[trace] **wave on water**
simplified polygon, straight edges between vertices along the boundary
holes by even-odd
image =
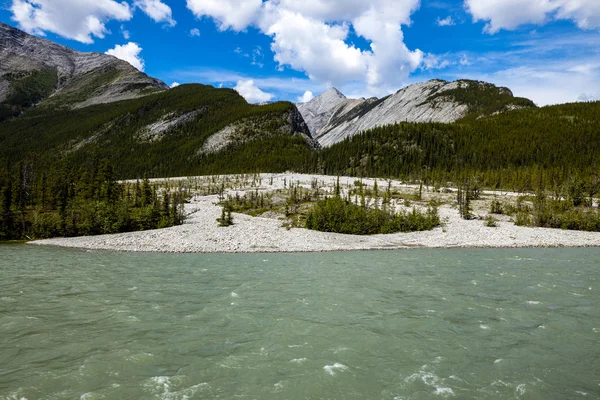
[[[307,345],[308,343],[305,342],[304,344],[294,345],[288,345],[288,348],[299,348]]]
[[[22,394],[22,389],[18,389],[18,390],[12,393],[5,397],[1,395],[0,396],[0,400],[29,400],[24,396]]]
[[[405,382],[409,383],[413,383],[417,381],[420,381],[426,385],[435,389],[433,393],[436,395],[444,397],[450,397],[455,395],[453,389],[445,385],[444,379],[441,378],[432,372],[426,371],[428,369],[428,365],[424,365],[419,372],[405,378]]]
[[[348,370],[348,367],[340,363],[336,363],[332,365],[327,365],[323,368],[329,375],[334,376],[335,376],[336,371],[343,371]]]
[[[191,398],[201,389],[207,388],[210,386],[206,383],[202,383],[178,390],[172,388],[181,386],[185,377],[181,376],[170,377],[164,376],[151,377],[145,384],[144,387],[154,395],[162,396],[160,398],[164,400],[182,400]]]

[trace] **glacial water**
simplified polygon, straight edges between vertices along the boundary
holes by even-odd
[[[600,399],[600,249],[427,250],[276,255],[171,255],[92,252],[21,245],[0,245],[0,399],[424,399]]]

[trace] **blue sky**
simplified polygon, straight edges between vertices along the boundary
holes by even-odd
[[[81,51],[111,52],[169,84],[196,82],[235,88],[250,101],[307,99],[334,85],[350,97],[383,96],[408,84],[434,78],[452,80],[463,78],[483,80],[509,87],[516,95],[530,98],[540,105],[600,98],[600,0],[302,0],[101,0],[0,0],[0,21]]]

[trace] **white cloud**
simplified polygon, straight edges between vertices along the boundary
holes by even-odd
[[[462,66],[467,66],[471,65],[469,58],[466,53],[463,53],[460,58],[459,63]]]
[[[297,102],[300,103],[306,103],[310,101],[314,98],[314,94],[310,91],[306,91],[303,95],[297,98]]]
[[[199,29],[198,28],[194,28],[190,30],[189,35],[192,37],[197,37],[201,36],[201,33]]]
[[[129,21],[132,17],[132,11],[127,2],[111,0],[13,0],[9,10],[13,13],[12,19],[17,22],[20,28],[30,33],[43,35],[47,32],[51,32],[66,38],[73,39],[85,43],[93,43],[94,37],[102,38],[109,32],[105,25],[108,20]]]
[[[122,60],[129,62],[133,66],[139,70],[144,72],[144,61],[139,55],[142,49],[138,44],[133,42],[130,42],[124,45],[116,45],[115,48],[106,51],[106,54],[114,56]]]
[[[140,9],[152,19],[156,22],[163,22],[167,23],[171,27],[176,25],[176,21],[172,18],[172,12],[171,8],[160,0],[134,0],[134,6]]]
[[[510,88],[516,95],[529,98],[539,105],[545,105],[579,101],[583,98],[590,97],[590,91],[600,91],[600,71],[596,70],[593,75],[585,72],[568,71],[575,68],[567,68],[561,63],[556,64],[535,66],[518,67],[497,72],[488,77],[491,81]]]
[[[432,54],[426,54],[423,58],[422,67],[425,69],[442,69],[446,68],[452,64],[449,60],[443,59],[439,56]]]
[[[267,102],[273,99],[274,95],[263,91],[256,86],[253,80],[240,80],[234,88],[236,91],[250,103],[258,103]]]
[[[242,31],[252,25],[272,38],[271,50],[275,54],[274,58],[281,69],[288,67],[305,73],[309,78],[322,84],[339,86],[349,82],[363,82],[366,93],[381,94],[395,90],[405,82],[410,72],[418,68],[424,56],[420,50],[410,51],[404,43],[402,26],[410,24],[410,16],[419,7],[419,0],[303,0],[249,0],[242,2],[231,0],[187,0],[188,7],[196,16],[213,18],[220,29]],[[347,42],[352,28],[356,34],[370,42],[370,49],[362,50]]]
[[[198,81],[216,84],[221,83],[225,83],[234,85],[239,81],[253,80],[255,85],[265,90],[289,93],[295,96],[300,95],[306,91],[311,91],[314,93],[319,93],[327,89],[327,86],[317,83],[308,79],[271,77],[265,78],[258,78],[240,74],[238,72],[218,69],[208,69],[199,67],[176,71],[171,75],[171,79],[175,80]],[[232,85],[223,85],[227,87]]]
[[[187,0],[187,6],[197,17],[208,16],[213,17],[219,24],[221,30],[233,29],[237,31],[241,31],[254,22],[262,5],[262,0]]]
[[[581,29],[591,29],[600,28],[600,2],[597,0],[557,0],[561,5],[556,14],[556,18],[573,20]]]
[[[124,25],[121,25],[120,29],[124,39],[127,40],[129,40],[131,35],[129,31],[125,29]]]
[[[592,29],[600,27],[600,1],[596,0],[465,0],[465,8],[473,17],[474,21],[487,21],[485,31],[492,34],[502,29],[512,30],[524,24],[534,24],[541,25],[553,19],[560,19],[571,20],[583,29]]]
[[[452,16],[449,16],[441,20],[438,16],[437,23],[437,25],[441,27],[446,26],[452,26],[456,25],[455,21],[453,20]]]
[[[175,88],[181,85],[179,84],[181,83],[175,82],[173,82],[170,86],[170,88]]]

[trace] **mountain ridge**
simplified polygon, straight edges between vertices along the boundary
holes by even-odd
[[[140,97],[153,92],[169,89],[166,84],[139,71],[127,62],[107,54],[79,52],[46,39],[36,37],[8,25],[0,23],[0,104],[4,110],[0,117],[13,116],[32,106],[41,105],[68,107],[76,108]],[[24,80],[28,88],[22,88]]]
[[[436,79],[430,81],[413,84],[399,90],[395,93],[381,99],[373,98],[348,99],[336,89],[332,88],[308,102],[297,105],[311,131],[314,138],[324,147],[330,146],[356,134],[376,127],[403,122],[434,122],[451,123],[468,117],[476,118],[500,112],[523,108],[536,107],[531,100],[514,97],[509,88],[499,87],[485,82],[466,80],[459,80],[452,82]],[[337,92],[339,96],[333,96]]]

